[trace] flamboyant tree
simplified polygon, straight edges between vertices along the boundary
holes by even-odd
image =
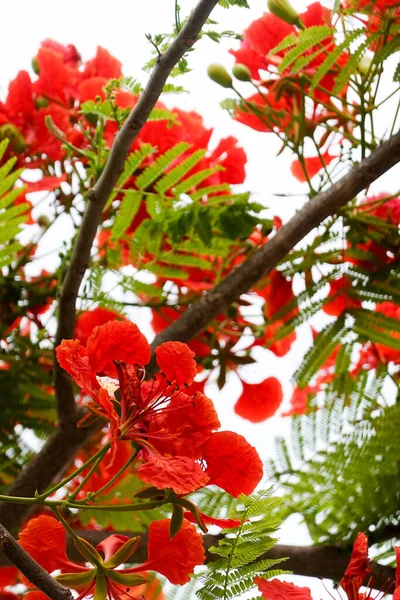
[[[277,136],[288,160],[287,171],[298,181],[305,205],[287,223],[244,191],[247,154],[232,135],[213,143],[200,113],[175,108],[166,95],[184,90],[168,78],[189,71],[191,49],[204,34],[217,41],[229,34],[209,17],[218,0],[201,0],[187,17],[175,2],[175,26],[170,35],[148,36],[155,50],[146,87],[123,73],[120,61],[100,46],[92,59],[83,61],[77,47],[45,39],[33,59],[31,71],[19,71],[0,105],[0,442],[2,446],[0,513],[0,600],[18,600],[22,588],[29,599],[86,597],[163,599],[163,578],[199,599],[246,597],[311,599],[310,590],[275,578],[287,572],[336,579],[349,600],[365,597],[359,590],[363,584],[399,595],[400,575],[378,560],[399,556],[398,461],[400,330],[400,199],[394,177],[390,186],[372,193],[368,187],[400,161],[400,135],[397,131],[400,71],[395,59],[400,46],[400,1],[347,0],[329,7],[314,1],[300,14],[285,0],[269,0],[267,12],[248,26],[230,52],[236,61],[231,71],[219,63],[208,66],[209,77],[228,92],[223,105],[234,120],[267,136]],[[292,421],[292,440],[276,439],[276,456],[260,457],[249,438],[223,429],[208,390],[211,381],[222,391],[229,375],[239,384],[235,413],[255,424],[277,414]],[[314,340],[294,374],[289,409],[282,409],[282,381],[270,375],[257,384],[247,381],[246,365],[286,356],[307,327]],[[280,546],[273,537],[282,520],[300,512],[316,546]],[[42,256],[43,239],[63,240],[56,268],[48,270]],[[151,344],[141,330],[141,314],[148,315],[155,336]],[[221,0],[222,5],[248,8],[246,0]],[[32,452],[32,435],[45,440],[39,453]],[[374,564],[368,559],[368,542],[374,546]],[[180,589],[169,586],[170,597],[179,597]]]

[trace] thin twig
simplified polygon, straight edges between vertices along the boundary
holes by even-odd
[[[76,308],[76,300],[83,277],[89,265],[92,246],[98,227],[101,222],[104,207],[118,180],[132,145],[149,116],[151,111],[161,94],[164,86],[173,68],[196,41],[203,25],[219,0],[200,0],[182,29],[167,51],[159,57],[146,87],[121,129],[116,135],[106,164],[101,176],[89,192],[85,211],[69,265],[59,294],[59,313],[58,326],[55,341],[56,347],[64,339],[72,338],[75,324]],[[73,417],[76,409],[71,378],[59,366],[55,359],[54,364],[55,370],[54,381],[59,419],[67,421]]]

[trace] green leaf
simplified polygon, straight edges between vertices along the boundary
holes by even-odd
[[[155,188],[158,193],[163,194],[175,184],[179,181],[191,170],[195,167],[206,154],[206,149],[199,149],[194,152],[180,164],[172,169],[168,174],[163,177],[156,183]]]
[[[146,168],[144,172],[139,175],[136,180],[136,185],[139,189],[143,190],[150,186],[171,164],[175,162],[178,157],[185,153],[190,146],[191,145],[185,142],[181,142],[169,149],[163,154],[156,159],[152,165]]]
[[[286,53],[279,64],[278,69],[279,73],[281,73],[300,57],[303,53],[319,44],[324,40],[334,35],[335,29],[326,25],[315,26],[309,27],[299,32],[298,41],[294,47]],[[274,49],[275,53],[276,49]]]
[[[135,190],[127,190],[125,193],[118,212],[111,230],[111,241],[115,243],[119,240],[132,223],[140,207],[142,200],[142,194]]]

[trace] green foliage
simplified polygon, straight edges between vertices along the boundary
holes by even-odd
[[[312,347],[306,354],[300,366],[294,376],[297,384],[300,388],[305,387],[310,380],[330,356],[340,341],[344,336],[345,328],[345,318],[342,316],[332,323],[326,326],[318,335]]]
[[[247,0],[219,0],[219,4],[224,8],[229,8],[233,6],[236,6],[244,8],[250,8],[248,3]]]
[[[50,434],[54,429],[54,423],[56,416],[54,395],[50,392],[52,384],[52,375],[50,371],[44,369],[43,365],[51,365],[52,357],[50,349],[40,348],[38,344],[32,342],[25,336],[21,336],[14,331],[12,343],[6,353],[4,349],[0,355],[0,360],[4,361],[4,368],[0,370],[0,444],[5,459],[1,461],[0,472],[0,488],[6,487],[16,476],[32,456],[27,441],[30,437],[21,435],[22,431],[32,430],[41,438]],[[2,325],[6,324],[6,312],[3,304]]]
[[[14,186],[22,174],[23,169],[13,170],[17,158],[13,157],[6,161],[0,168],[0,268],[11,264],[17,253],[22,247],[20,243],[15,239],[16,235],[21,231],[21,226],[28,218],[27,212],[31,206],[26,201],[15,205],[14,203],[24,191],[25,187],[14,188]],[[0,142],[0,163],[4,157],[9,141],[7,138]]]
[[[313,26],[300,31],[298,36],[296,45],[287,52],[280,63],[278,67],[280,74],[288,68],[306,52],[333,35],[335,32],[334,28],[329,27],[325,24],[320,26]],[[293,38],[289,36],[289,39],[285,38],[277,47],[272,50],[272,53],[276,53],[283,49],[282,44],[289,44],[284,48],[286,48],[292,45]],[[303,56],[306,61],[303,65],[304,68],[314,57],[310,54],[307,56],[309,57]]]
[[[371,543],[386,539],[385,526],[399,521],[399,491],[395,483],[399,475],[400,446],[396,432],[399,426],[400,414],[400,404],[386,406],[384,384],[387,374],[387,367],[382,367],[377,373],[365,370],[349,373],[350,355],[349,349],[343,349],[337,356],[335,377],[326,387],[322,401],[323,407],[306,415],[294,418],[290,445],[282,439],[278,442],[275,459],[268,464],[271,479],[281,486],[283,497],[281,516],[285,517],[297,511],[302,514],[314,541],[318,543],[332,543],[338,541],[350,545],[358,531],[367,531]]]
[[[240,519],[241,525],[234,530],[227,530],[227,534],[219,543],[218,547],[211,547],[210,551],[220,557],[214,562],[208,563],[206,573],[199,576],[202,586],[196,593],[200,600],[228,599],[237,597],[250,590],[254,587],[254,577],[261,574],[268,577],[272,577],[285,572],[274,567],[285,559],[275,560],[266,558],[264,554],[270,550],[276,541],[271,535],[275,533],[280,524],[275,515],[276,509],[282,501],[278,498],[270,498],[270,492],[261,491],[249,497],[241,496],[236,507],[236,518]]]
[[[118,531],[127,531],[140,533],[147,530],[152,521],[165,518],[167,512],[161,508],[159,509],[137,511],[122,511],[86,509],[79,512],[79,520],[85,525],[95,522],[101,527],[106,528],[111,527]],[[132,501],[132,498],[136,491],[143,487],[143,482],[133,475],[127,475],[107,493],[101,496],[101,499],[104,504],[111,504],[117,500],[119,504],[124,500]]]

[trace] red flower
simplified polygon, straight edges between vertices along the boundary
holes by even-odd
[[[83,312],[77,318],[74,332],[74,336],[82,345],[86,345],[89,338],[94,328],[113,320],[125,320],[125,317],[115,311],[101,307],[97,307],[97,308]]]
[[[266,600],[287,600],[291,599],[296,600],[312,600],[311,593],[309,588],[297,586],[290,582],[285,582],[275,579],[268,580],[260,577],[255,577],[254,581],[262,595]]]
[[[190,386],[196,373],[194,355],[185,344],[170,342],[161,345],[156,353],[156,360],[163,372],[151,382],[145,382],[144,364],[149,360],[150,350],[147,342],[135,325],[129,322],[112,321],[94,329],[88,340],[86,348],[76,340],[64,340],[56,350],[60,365],[72,375],[84,393],[92,397],[93,401],[87,407],[94,413],[110,422],[112,443],[112,460],[115,455],[118,438],[135,441],[142,449],[139,456],[146,462],[139,467],[139,475],[144,481],[161,489],[171,488],[178,494],[186,494],[207,484],[209,478],[229,492],[232,488],[235,495],[252,491],[262,476],[262,464],[256,451],[242,437],[230,432],[212,433],[221,426],[211,400],[199,392],[191,397],[181,390],[182,384]],[[98,373],[110,374],[111,366],[117,370],[118,379],[111,382],[98,379]],[[119,360],[110,361],[121,352],[130,353],[133,365]],[[206,460],[207,468],[205,474],[197,460]],[[114,397],[113,391],[119,388],[119,400]],[[231,462],[228,470],[224,461]],[[114,410],[118,401],[119,411]]]
[[[400,352],[398,349],[379,343],[375,343],[374,347],[378,355],[381,362],[385,364],[389,362],[393,362],[397,364],[400,362]],[[400,306],[397,305],[391,302],[384,302],[381,304],[376,305],[375,311],[395,320],[400,321]],[[393,339],[398,342],[400,338],[400,334],[394,331],[392,332],[388,332]]]
[[[334,160],[337,156],[331,154],[326,150],[321,156],[309,157],[304,159],[305,165],[306,170],[309,178],[311,179]],[[299,160],[293,160],[291,167],[291,171],[293,175],[298,181],[302,182],[306,182],[307,178],[304,172],[302,165]]]
[[[176,381],[178,385],[182,385],[186,383],[192,382],[197,373],[196,364],[193,359],[195,355],[188,347],[187,345],[180,342],[166,342],[157,348],[155,352],[157,359],[157,363],[163,373],[169,373],[168,378]]]
[[[122,67],[121,62],[114,57],[105,49],[97,46],[96,57],[86,63],[83,75],[85,80],[94,77],[103,77],[108,80],[112,78],[118,78],[122,76]]]
[[[207,485],[209,478],[198,463],[185,456],[171,457],[167,457],[154,453],[150,453],[144,465],[140,466],[138,470],[138,475],[143,482],[154,486],[159,489],[170,488],[178,495],[185,495]]]
[[[263,474],[263,466],[255,448],[250,445],[243,436],[229,431],[213,433],[209,441],[205,444],[203,452],[203,458],[207,464],[206,474],[210,477],[209,484],[213,484],[217,485],[235,497],[243,493],[249,495],[260,481]]]
[[[350,561],[340,582],[341,587],[345,590],[349,600],[358,600],[358,589],[362,586],[366,576],[371,572],[369,564],[370,562],[368,555],[368,537],[363,533],[358,533],[353,546],[353,549]]]
[[[400,548],[399,546],[395,546],[394,548],[396,556],[396,570],[395,585],[395,589],[393,595],[393,600],[400,600]]]
[[[256,384],[247,383],[242,380],[243,389],[242,393],[234,407],[235,413],[248,420],[254,423],[261,422],[274,415],[281,403],[283,397],[281,384],[278,379],[272,377],[264,380],[263,382]]]
[[[353,308],[357,308],[361,307],[361,302],[346,291],[352,289],[352,285],[351,280],[343,276],[331,282],[330,283],[330,291],[327,298],[332,298],[332,300],[323,306],[323,310],[327,315],[339,317],[343,311]]]
[[[292,124],[292,105],[289,98],[282,96],[280,97],[272,91],[262,95],[257,93],[246,99],[242,107],[235,112],[235,120],[256,130],[262,132],[268,132],[273,131],[276,127],[280,132],[286,129]]]
[[[64,527],[55,518],[44,515],[31,519],[19,535],[19,542],[26,552],[47,571],[50,573],[58,569],[68,569],[75,568],[76,565],[69,560],[66,553],[66,535]],[[77,566],[78,571],[84,570],[81,566]],[[40,539],[40,544],[37,543]]]
[[[48,46],[42,45],[36,57],[39,69],[39,77],[34,86],[36,93],[49,99],[63,104],[68,106],[71,99],[74,99],[77,95],[77,86],[79,78],[78,71],[65,62],[63,54],[57,50]]]
[[[117,534],[111,535],[94,548],[86,543],[85,559],[92,563],[94,568],[71,562],[66,557],[66,536],[64,527],[52,517],[41,516],[30,520],[20,535],[20,544],[39,564],[49,572],[60,568],[63,572],[55,578],[66,586],[80,590],[79,598],[83,598],[97,590],[97,586],[105,585],[108,597],[114,600],[120,600],[121,594],[128,593],[130,588],[140,586],[146,581],[139,573],[148,570],[156,571],[166,576],[171,583],[181,585],[189,581],[189,575],[193,573],[194,567],[203,563],[205,558],[202,537],[190,523],[184,521],[179,531],[171,541],[170,536],[170,519],[154,521],[150,524],[148,538],[148,559],[141,565],[121,570],[114,570],[122,563],[127,563],[139,544],[139,538],[130,538]],[[42,542],[37,543],[38,538]]]

